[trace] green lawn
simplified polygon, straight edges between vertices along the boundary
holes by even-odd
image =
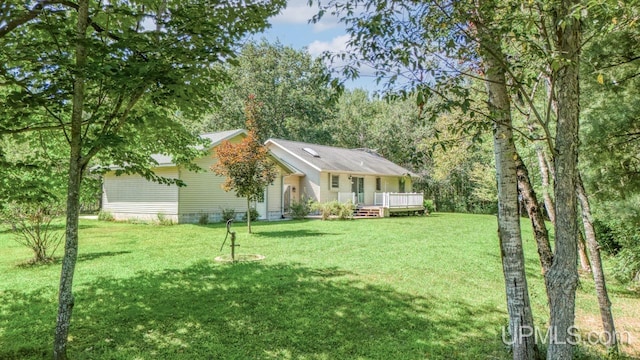
[[[75,279],[76,300],[70,333],[69,354],[74,359],[509,359],[501,338],[501,327],[507,324],[504,290],[494,216],[438,213],[432,216],[348,221],[291,221],[253,224],[254,235],[246,235],[246,227],[236,224],[240,254],[261,254],[267,256],[262,262],[231,265],[214,263],[225,233],[224,225],[183,225],[169,226],[81,221],[80,250]],[[56,313],[59,264],[33,267],[19,266],[32,255],[12,240],[8,231],[0,232],[0,359],[49,359]],[[629,353],[639,350],[640,330],[637,318],[640,302],[638,295],[611,281],[612,298],[619,331],[630,331],[632,344],[624,349]],[[538,325],[544,327],[547,320],[546,300],[529,224],[523,220],[531,298]],[[598,315],[591,279],[583,276],[578,298],[578,323],[584,331],[598,330]],[[597,358],[598,348],[580,347],[581,358]]]

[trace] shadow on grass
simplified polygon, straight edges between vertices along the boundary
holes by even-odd
[[[85,253],[79,254],[78,257],[78,262],[95,260],[96,259],[104,257],[110,257],[125,254],[129,254],[132,252],[130,251],[107,251],[107,252]]]
[[[252,234],[258,237],[279,238],[294,238],[313,237],[320,236],[337,235],[341,235],[338,233],[330,233],[318,231],[302,229],[297,230],[291,230],[269,231],[259,230]]]
[[[446,299],[410,295],[352,280],[352,275],[335,269],[314,269],[293,265],[267,265],[257,264],[217,265],[206,262],[200,262],[184,269],[140,274],[130,279],[100,279],[76,291],[76,301],[70,333],[69,356],[75,359],[151,359],[160,358],[183,359],[321,359],[424,359],[509,358],[500,340],[498,325],[504,314],[491,306],[478,306],[459,301],[448,304]],[[53,289],[32,293],[9,291],[0,294],[0,359],[33,359],[51,356],[52,329],[55,322],[56,298]]]

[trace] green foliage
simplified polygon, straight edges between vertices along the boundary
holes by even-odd
[[[624,248],[617,254],[615,260],[617,260],[613,269],[614,275],[619,280],[628,283],[633,283],[636,287],[640,287],[640,237],[635,233],[635,245],[630,245]]]
[[[172,154],[174,162],[188,166],[198,152],[194,146],[197,142],[181,123],[182,117],[197,117],[212,107],[211,89],[228,80],[224,71],[214,69],[214,65],[233,60],[238,43],[248,34],[268,27],[267,18],[279,12],[285,1],[247,1],[240,4],[236,1],[215,3],[197,2],[185,7],[181,3],[151,0],[117,3],[90,2],[88,40],[82,44],[88,55],[82,72],[75,68],[77,4],[66,2],[43,2],[26,16],[24,3],[10,2],[3,5],[3,20],[0,24],[0,46],[4,49],[0,56],[0,81],[3,85],[0,100],[0,134],[53,129],[66,144],[73,104],[72,97],[76,75],[82,74],[84,85],[84,114],[80,135],[82,139],[81,166],[89,168],[89,161],[96,157],[100,163],[119,165],[122,173],[138,173],[149,179],[164,182],[175,182],[175,179],[163,179],[148,169],[155,163],[148,156],[154,153]],[[60,131],[63,127],[68,131],[64,135]]]
[[[5,148],[11,150],[6,154],[0,156],[0,206],[14,202],[22,204],[53,203],[62,203],[66,189],[67,169],[63,166],[65,159],[65,145],[57,134],[50,132],[42,132],[33,137],[25,134],[7,135],[0,135],[0,149]]]
[[[292,202],[289,207],[289,210],[291,215],[293,219],[302,219],[309,215],[311,211],[311,207],[312,203],[303,200],[299,202]]]
[[[427,165],[429,161],[427,152],[422,143],[423,139],[432,135],[432,126],[424,122],[419,108],[410,100],[397,99],[393,101],[389,101],[375,97],[371,97],[363,90],[345,91],[338,101],[336,118],[326,124],[333,137],[333,145],[349,148],[367,148],[373,150],[389,160],[411,169],[420,169]]]
[[[201,214],[198,220],[198,223],[201,225],[207,225],[209,222],[209,214],[204,213],[206,214]]]
[[[436,210],[435,202],[431,199],[424,199],[423,205],[425,209],[425,212],[428,214],[434,213]]]
[[[258,138],[258,114],[262,104],[256,101],[255,96],[249,96],[245,106],[246,116],[246,126],[249,131],[248,135],[238,143],[232,143],[226,140],[216,147],[215,156],[218,161],[210,168],[218,175],[226,178],[222,188],[226,191],[234,190],[237,196],[246,198],[250,201],[259,199],[264,193],[265,187],[272,183],[276,176],[276,166],[269,157],[268,150]]]
[[[259,111],[257,125],[259,129],[257,137],[261,142],[270,137],[317,143],[327,143],[331,135],[324,127],[324,122],[333,116],[336,93],[329,85],[331,80],[327,66],[319,59],[314,59],[305,51],[297,50],[279,43],[271,44],[264,41],[258,43],[247,43],[242,49],[237,59],[237,66],[225,68],[230,80],[229,85],[215,89],[214,94],[221,99],[222,106],[216,107],[213,113],[205,120],[208,122],[198,127],[198,131],[226,130],[243,127],[245,117],[243,112],[245,101],[249,95],[254,94],[263,104]]]
[[[98,215],[98,220],[103,221],[114,221],[115,219],[112,213],[108,211],[101,210]]]
[[[236,214],[234,209],[230,208],[226,208],[221,210],[222,217],[221,221],[225,223],[229,220],[235,219],[236,218]]]
[[[159,212],[157,215],[157,220],[159,225],[168,226],[174,225],[176,224],[172,219],[167,217],[165,213]]]
[[[640,228],[637,208],[627,208],[626,212],[622,210],[613,209],[609,212],[603,212],[600,209],[596,214],[597,219],[595,222],[599,245],[604,252],[614,257],[615,266],[613,268],[613,273],[615,277],[624,282],[633,282],[637,285],[640,285]],[[625,206],[637,206],[640,197],[637,196],[624,202]],[[617,206],[623,202],[614,202],[615,206]]]
[[[319,212],[320,215],[322,220],[328,220],[330,217],[335,207],[333,202],[323,202],[325,203],[318,202],[314,202],[312,205],[311,210]]]
[[[320,215],[322,220],[327,220],[334,216],[341,220],[352,219],[355,207],[353,203],[350,202],[344,203],[335,200],[327,202],[314,202],[311,206],[312,211],[318,211]]]
[[[254,208],[250,208],[249,212],[250,216],[250,219],[252,222],[258,220],[258,219],[260,216],[259,212]],[[247,214],[248,213],[244,212],[243,219],[245,221],[247,221]]]

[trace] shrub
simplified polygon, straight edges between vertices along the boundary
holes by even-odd
[[[201,214],[199,218],[198,223],[201,225],[207,225],[209,222],[209,214],[207,213],[203,214]]]
[[[615,257],[615,265],[613,269],[614,276],[620,281],[627,283],[635,283],[638,287],[640,284],[640,246],[636,246],[635,248],[630,248],[632,247],[622,249]]]
[[[61,206],[53,204],[25,204],[11,203],[4,208],[0,216],[11,225],[15,235],[14,240],[20,244],[30,248],[34,252],[34,257],[30,262],[35,264],[52,262],[54,254],[61,242],[65,232],[56,231],[52,223],[55,218],[63,213]]]
[[[289,208],[291,216],[295,219],[301,219],[307,217],[311,211],[311,207],[310,202],[301,201],[301,202],[292,202]]]
[[[103,221],[114,221],[115,219],[113,215],[110,212],[101,210],[98,215],[98,220]]]
[[[260,215],[256,209],[252,208],[250,210],[251,222],[258,220],[258,219]],[[246,211],[243,216],[243,221],[246,221],[247,219]]]
[[[333,215],[337,217],[342,220],[346,219],[350,219],[353,217],[354,205],[350,202],[346,203],[342,203],[336,200],[322,203],[316,202],[312,204],[312,209],[319,212],[321,216],[322,220],[327,220]]]
[[[229,220],[234,219],[234,221],[236,217],[235,210],[233,209],[222,209],[222,217],[221,221],[223,222],[227,222]]]
[[[355,209],[355,205],[350,201],[346,203],[338,203],[338,205],[336,208],[336,214],[340,220],[354,219],[353,218],[353,214]]]
[[[173,220],[169,218],[168,219],[164,213],[159,213],[157,214],[158,222],[161,225],[169,226],[175,224]]]
[[[436,208],[434,200],[430,199],[425,199],[423,204],[425,209],[426,214],[430,214],[436,211]]]
[[[332,213],[333,209],[333,204],[330,202],[321,203],[319,202],[314,202],[312,206],[312,209],[319,212],[322,220],[326,220],[329,219]]]

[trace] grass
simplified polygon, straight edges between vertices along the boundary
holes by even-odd
[[[214,262],[225,234],[224,225],[186,225],[166,226],[82,220],[80,232],[80,251],[74,285],[76,300],[70,333],[69,354],[74,359],[509,359],[500,331],[507,322],[495,216],[437,214],[429,217],[416,217],[347,221],[293,221],[251,224],[255,234],[249,235],[243,225],[236,224],[240,254],[263,254],[265,261],[231,265]],[[32,255],[10,239],[10,233],[0,232],[0,359],[49,359],[55,321],[60,264],[28,267],[18,266]],[[636,318],[640,303],[639,295],[611,281],[610,288],[619,330],[632,332],[631,345],[624,348],[629,356],[638,356],[640,331]],[[529,225],[523,221],[531,299],[538,325],[544,327],[548,319],[546,299]],[[599,317],[591,279],[583,276],[578,294],[578,323],[585,332],[599,329]],[[577,356],[586,359],[599,359],[602,348],[582,345]]]

